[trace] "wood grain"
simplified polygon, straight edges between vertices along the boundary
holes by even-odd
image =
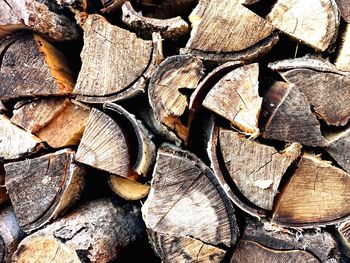
[[[350,26],[348,23],[346,26],[345,24],[345,28],[340,34],[340,38],[335,61],[335,66],[340,70],[349,72],[350,70],[350,65],[349,67],[350,61]],[[350,13],[350,8],[349,11]],[[350,20],[350,15],[349,18]]]
[[[110,187],[115,194],[123,198],[124,199],[131,201],[139,200],[147,196],[150,190],[150,187],[148,183],[143,184],[128,178],[121,177],[114,175],[110,175],[109,178],[109,183]]]

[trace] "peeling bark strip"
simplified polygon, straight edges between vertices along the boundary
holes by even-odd
[[[236,242],[238,234],[233,208],[231,204],[217,183],[210,169],[203,164],[197,157],[190,153],[169,145],[163,145],[159,150],[151,184],[151,191],[147,200],[142,208],[143,217],[148,229],[159,234],[168,234],[171,238],[178,237],[191,237],[202,243],[214,246],[222,244],[227,247]],[[161,251],[161,258],[165,258],[171,251],[171,246],[169,250]]]
[[[17,30],[30,29],[44,35],[50,39],[56,41],[64,41],[76,39],[80,36],[80,32],[76,23],[76,22],[66,16],[54,12],[44,3],[40,3],[43,1],[29,0],[0,0],[0,38],[10,34]],[[51,6],[55,1],[49,1]]]
[[[89,107],[75,101],[63,98],[41,98],[36,101],[28,102],[22,101],[16,104],[11,121],[17,125],[25,129],[29,132],[36,134],[39,138],[48,143],[51,147],[56,148],[64,147],[78,144],[81,138],[89,116]]]
[[[143,184],[128,178],[126,178],[114,175],[110,175],[109,178],[109,183],[110,187],[115,194],[121,197],[126,200],[132,201],[137,200],[139,200],[147,196],[150,190],[150,187],[148,183]]]
[[[5,175],[5,184],[21,228],[28,233],[41,227],[57,217],[61,212],[76,201],[79,197],[84,184],[83,175],[84,170],[73,163],[74,151],[67,149],[33,159],[29,159],[22,161],[5,164],[6,177]]]
[[[169,57],[160,64],[150,81],[148,90],[149,102],[154,111],[156,119],[163,124],[169,129],[177,134],[180,139],[187,143],[189,134],[189,128],[187,123],[180,118],[186,116],[188,108],[188,97],[186,97],[186,93],[188,93],[195,89],[204,73],[204,67],[201,60],[195,57],[178,55],[176,56]]]
[[[0,98],[3,99],[23,97],[44,96],[66,95],[72,92],[74,85],[74,79],[68,63],[63,54],[52,45],[39,36],[31,34],[17,36],[15,40],[3,46],[4,40],[0,40],[0,52],[2,55],[0,77]]]
[[[237,2],[228,0],[200,0],[196,8],[194,9],[189,18],[192,24],[191,37],[182,52],[196,55],[206,60],[217,61],[222,62],[232,60],[239,60],[250,61],[267,53],[278,40],[278,35],[274,33],[274,27],[268,22]],[[219,29],[222,34],[216,31]]]
[[[139,38],[133,33],[121,28],[112,25],[102,16],[96,14],[89,15],[83,25],[84,35],[84,46],[81,54],[82,62],[82,67],[73,93],[77,95],[77,100],[92,103],[101,103],[109,101],[115,101],[131,97],[144,92],[146,84],[146,80],[150,78],[155,68],[162,59],[162,51],[159,34],[152,34],[153,41],[146,41]]]
[[[230,72],[220,79],[208,93],[203,102],[203,106],[229,120],[234,125],[244,132],[253,134],[259,132],[258,121],[261,108],[262,99],[259,95],[258,90],[258,82],[259,68],[257,63],[241,67]]]
[[[109,199],[98,199],[84,204],[79,207],[73,212],[42,229],[27,237],[22,241],[12,259],[15,262],[24,262],[29,258],[34,262],[55,262],[59,263],[68,262],[78,263],[82,262],[103,263],[110,262],[116,259],[121,250],[139,238],[144,229],[141,218],[140,210],[135,205],[123,205],[113,202]]]
[[[277,152],[275,148],[251,141],[231,130],[226,130],[221,128],[219,136],[220,147],[227,170],[238,188],[247,199],[254,204],[266,210],[272,210],[274,198],[277,192],[280,181],[282,177],[288,168],[301,154],[301,144],[294,143],[286,148],[281,152]]]
[[[302,0],[278,0],[267,17],[268,21],[272,23],[275,27],[294,38],[303,42],[319,51],[324,51],[336,40],[340,19],[338,8],[334,0],[310,0],[306,2]]]
[[[0,158],[7,160],[13,160],[21,158],[27,157],[39,151],[43,146],[42,141],[37,137],[23,130],[11,122],[8,118],[3,115],[0,115]]]
[[[305,153],[302,157],[298,168],[295,172],[286,186],[281,192],[281,196],[276,203],[273,214],[273,221],[288,226],[303,227],[318,226],[328,224],[332,224],[342,219],[350,214],[350,210],[348,206],[344,205],[350,203],[350,195],[348,190],[350,185],[349,174],[340,169],[333,166],[328,162],[320,159],[311,154]]]
[[[275,82],[268,90],[264,97],[264,107],[263,114],[267,120],[263,137],[270,139],[274,139],[282,141],[293,142],[297,142],[309,146],[325,146],[326,142],[321,133],[320,124],[315,116],[312,114],[309,102],[303,93],[295,85],[282,82]]]
[[[123,16],[122,17],[123,22],[129,26],[132,29],[138,32],[143,36],[147,38],[151,37],[153,32],[158,32],[163,38],[168,39],[176,40],[188,33],[190,29],[188,23],[179,16],[169,19],[158,19],[145,17],[136,12],[128,0],[122,7]]]

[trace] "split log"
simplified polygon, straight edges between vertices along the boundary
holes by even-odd
[[[348,127],[348,128],[342,131],[332,133],[327,136],[326,137],[329,143],[329,147],[325,148],[325,149],[336,161],[343,169],[349,173],[350,173],[350,155],[349,157],[350,149],[350,127]]]
[[[277,193],[280,182],[283,176],[289,167],[301,154],[301,145],[297,143],[293,143],[280,152],[273,147],[261,144],[247,139],[235,131],[220,128],[219,135],[220,148],[225,165],[230,176],[238,188],[248,200],[257,206],[266,210],[272,210],[274,198]]]
[[[139,238],[144,229],[140,215],[139,209],[133,205],[123,205],[113,202],[109,199],[99,199],[85,203],[69,214],[44,228],[25,238],[20,244],[12,259],[15,262],[26,262],[29,258],[34,262],[52,262],[56,263],[71,262],[98,262],[100,263],[111,262],[116,259],[121,251],[130,244]]]
[[[179,16],[169,19],[163,19],[149,18],[141,15],[134,10],[130,2],[128,0],[122,7],[123,16],[122,17],[123,22],[130,28],[137,32],[142,36],[146,38],[151,38],[153,32],[157,32],[165,39],[176,40],[184,36],[188,33],[190,29],[188,23]]]
[[[350,218],[348,218],[348,219],[341,223],[337,226],[337,230],[338,236],[342,245],[343,250],[345,254],[349,257],[350,257]]]
[[[39,138],[46,142],[53,148],[59,148],[78,144],[81,138],[89,116],[89,107],[75,101],[63,98],[40,98],[39,100],[23,104],[26,102],[20,102],[16,104],[11,121],[17,125],[25,129],[29,132],[36,134]]]
[[[208,93],[203,102],[203,106],[212,111],[227,119],[235,126],[245,133],[254,134],[258,134],[259,130],[258,121],[261,108],[262,100],[258,92],[259,84],[258,86],[259,67],[257,63],[241,67],[230,72],[220,79]]]
[[[25,131],[18,127],[14,124],[4,115],[0,115],[0,159],[11,160],[27,157],[39,151],[43,146],[42,141],[35,136]]]
[[[309,153],[304,153],[300,161],[297,169],[281,192],[280,196],[276,201],[273,213],[273,221],[285,226],[306,227],[315,227],[338,222],[350,214],[350,210],[348,206],[344,205],[350,202],[350,197],[348,189],[350,183],[349,174],[340,169],[333,166],[328,162],[321,159]]]
[[[151,78],[148,90],[149,100],[150,104],[154,111],[156,118],[169,129],[174,132],[186,143],[188,142],[189,128],[187,123],[183,119],[187,112],[188,106],[188,99],[185,92],[189,92],[195,89],[204,73],[204,67],[201,60],[195,57],[178,55],[178,56],[169,57],[161,63],[155,73]]]
[[[185,47],[181,52],[188,53],[198,56],[206,60],[217,62],[223,62],[233,60],[251,61],[269,52],[274,44],[278,42],[278,34],[273,32],[275,28],[268,22],[237,2],[228,0],[200,0],[196,8],[194,9],[189,18],[192,24],[191,36]]]
[[[73,150],[65,149],[60,151],[42,156],[37,158],[5,164],[5,169],[6,173],[5,180],[5,184],[21,228],[27,233],[31,232],[41,227],[57,217],[63,211],[75,202],[79,197],[84,185],[83,174],[85,170],[73,163],[74,154]]]
[[[62,12],[53,1],[43,1],[21,0],[0,0],[0,38],[9,35],[18,30],[30,29],[44,35],[50,39],[56,41],[64,41],[76,39],[80,38],[80,32],[77,25],[73,19],[61,14]]]
[[[5,45],[0,44],[1,48],[0,52],[2,55],[0,77],[1,88],[0,89],[0,98],[4,99],[20,97],[66,95],[72,92],[74,84],[73,74],[66,59],[63,54],[52,45],[41,37],[37,35],[29,34],[20,36],[9,44]]]
[[[263,115],[267,121],[263,135],[263,137],[270,139],[274,139],[282,141],[293,142],[297,142],[309,146],[326,146],[326,141],[321,134],[320,123],[311,111],[310,105],[305,95],[293,84],[282,82],[275,82],[268,90],[264,97],[263,106]]]
[[[216,247],[220,244],[225,247],[229,247],[237,241],[238,231],[232,205],[216,181],[211,170],[202,163],[197,157],[190,153],[170,145],[165,144],[159,148],[151,185],[151,190],[147,200],[142,208],[143,217],[147,228],[153,233],[168,235],[171,239],[175,238],[177,251],[186,250],[191,246],[199,247],[197,241],[207,245]],[[167,258],[173,255],[174,246],[164,245],[162,250],[158,250],[161,258]],[[190,237],[197,240],[185,240],[176,241],[176,238],[184,238]],[[190,259],[196,251],[191,251]],[[186,244],[186,247],[179,247],[180,244]],[[217,257],[217,249],[215,253],[212,257]]]
[[[147,183],[143,184],[128,178],[118,176],[114,175],[110,175],[109,178],[109,184],[113,192],[124,199],[130,201],[139,200],[145,197],[146,197],[150,190],[150,186]]]
[[[335,61],[335,66],[340,70],[349,72],[350,70],[350,25],[348,24],[347,24],[343,32],[341,32],[341,36],[338,47],[337,54]],[[350,19],[350,8],[349,10],[349,21]]]
[[[267,20],[280,30],[292,37],[314,48],[319,51],[324,51],[336,40],[337,36],[340,19],[338,8],[334,0],[313,0],[306,2],[302,0],[295,0],[291,1],[287,0],[278,0],[267,17]]]
[[[0,240],[1,238],[0,246],[0,261],[6,263],[11,262],[11,258],[13,254],[16,250],[20,241],[24,236],[23,230],[21,230],[14,212],[12,207],[5,207],[0,212]]]
[[[329,125],[345,125],[348,121],[350,117],[350,91],[347,86],[350,85],[350,76],[347,74],[337,70],[333,65],[333,72],[326,72],[330,67],[330,63],[325,63],[316,60],[316,62],[311,59],[305,59],[296,59],[293,69],[282,72],[284,68],[283,61],[279,61],[279,74],[288,82],[295,84],[298,88],[305,96],[313,108],[318,117],[324,120]],[[290,60],[286,60],[286,67],[290,68]],[[300,62],[300,66],[298,66],[298,61]]]
[[[0,162],[0,205],[4,203],[9,200],[9,195],[8,197],[7,191],[5,187],[5,173],[4,166],[2,162]],[[0,259],[1,261],[1,257],[0,255]]]
[[[81,53],[82,65],[75,88],[73,93],[77,95],[76,99],[84,102],[95,103],[102,103],[108,101],[116,101],[132,97],[144,92],[147,80],[151,77],[156,67],[163,58],[160,35],[156,33],[152,34],[153,41],[148,41],[140,39],[135,34],[116,26],[111,25],[104,17],[95,14],[88,16],[82,26],[84,31],[84,46]]]
[[[335,2],[336,2],[342,17],[347,23],[350,23],[350,4],[349,0],[335,0]]]

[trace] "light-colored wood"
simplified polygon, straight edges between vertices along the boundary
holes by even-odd
[[[301,154],[301,145],[297,143],[293,143],[282,151],[278,152],[274,147],[269,146],[258,143],[245,138],[245,137],[234,131],[221,128],[219,136],[220,148],[224,162],[229,173],[238,188],[247,199],[254,204],[266,210],[272,210],[274,198],[277,193],[280,182],[287,169]]]
[[[261,108],[262,99],[259,95],[258,89],[259,89],[258,79],[259,73],[259,67],[257,63],[254,64],[246,65],[230,72],[220,79],[208,93],[203,102],[203,106],[212,111],[229,120],[231,123],[242,131],[250,134],[259,133],[258,121]]]
[[[145,197],[146,197],[150,190],[150,186],[147,183],[143,184],[133,180],[126,178],[113,175],[109,175],[109,184],[114,193],[123,198],[130,201],[139,200]]]
[[[350,214],[350,208],[346,205],[350,200],[350,195],[348,190],[350,185],[349,174],[340,169],[333,166],[328,162],[321,159],[309,153],[305,153],[301,159],[297,169],[281,193],[280,197],[276,203],[273,214],[273,221],[288,226],[306,227],[309,226],[318,226],[333,223],[342,219]]]
[[[31,159],[6,164],[5,167],[6,174],[5,179],[5,185],[10,197],[17,218],[22,229],[27,233],[31,232],[41,227],[57,217],[64,210],[75,202],[80,196],[84,184],[84,180],[83,176],[84,170],[80,167],[73,163],[74,151],[65,149],[54,153]]]
[[[192,56],[177,55],[175,56],[169,57],[162,62],[151,79],[148,90],[149,100],[150,104],[154,111],[156,118],[162,123],[177,134],[180,139],[187,143],[189,130],[188,124],[181,121],[181,116],[185,114],[188,108],[188,98],[180,91],[185,89],[190,92],[195,89],[204,73],[204,67],[201,60]]]
[[[4,115],[0,115],[0,157],[6,160],[12,160],[30,156],[30,155],[35,153],[39,151],[43,146],[42,141],[37,137],[25,131],[14,124]]]
[[[314,48],[319,51],[324,51],[336,40],[340,19],[338,8],[334,0],[310,0],[306,2],[302,0],[278,0],[267,17],[267,20],[280,30],[292,37]]]
[[[348,23],[345,27],[344,31],[341,32],[341,36],[338,47],[337,54],[335,61],[335,66],[340,70],[350,72],[350,26]],[[349,12],[350,14],[350,10],[349,8]],[[349,18],[350,20],[350,15]]]
[[[65,95],[69,94],[73,91],[74,83],[73,74],[66,59],[63,54],[52,45],[41,37],[37,35],[29,34],[17,36],[19,37],[9,45],[1,48],[4,53],[2,59],[0,77],[0,83],[2,83],[0,90],[0,97],[5,99],[12,98],[23,97]]]
[[[224,0],[200,0],[198,5],[192,12],[189,18],[192,24],[191,36],[182,52],[197,55],[207,60],[221,61],[238,60],[249,61],[264,54],[269,51],[274,44],[278,41],[278,36],[273,33],[274,27],[268,22],[240,4],[236,1]]]
[[[123,16],[122,17],[123,22],[129,26],[132,29],[138,32],[143,36],[149,38],[152,36],[152,32],[159,32],[161,36],[165,39],[169,39],[176,40],[185,35],[189,32],[190,28],[186,21],[179,16],[173,18],[167,19],[161,19],[151,18],[143,16],[136,12],[129,1],[126,1],[122,7]]]
[[[140,238],[141,234],[144,229],[140,215],[140,210],[134,205],[117,203],[107,198],[90,201],[81,205],[74,211],[33,234],[26,237],[19,245],[17,250],[12,258],[13,262],[18,262],[23,263],[28,262],[45,263],[49,262],[56,263],[64,263],[69,262],[78,263],[83,262],[102,263],[113,262],[118,256],[121,251],[130,244]]]
[[[31,102],[22,106],[20,104],[13,114],[11,121],[30,132],[34,133],[41,139],[49,144],[52,148],[59,148],[78,144],[81,138],[89,116],[89,107],[77,102],[62,98],[42,98],[37,101]]]

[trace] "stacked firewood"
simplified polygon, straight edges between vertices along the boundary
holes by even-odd
[[[350,262],[350,2],[346,0],[134,0],[0,0],[0,262],[326,262]]]

